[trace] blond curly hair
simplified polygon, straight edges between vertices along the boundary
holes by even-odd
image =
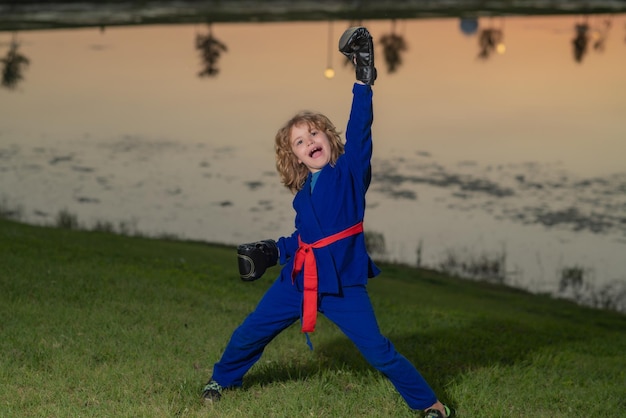
[[[295,126],[306,124],[310,129],[314,128],[325,133],[329,140],[331,151],[330,163],[333,167],[337,160],[344,152],[344,144],[341,138],[340,133],[335,126],[325,115],[308,111],[303,111],[294,116],[282,127],[278,131],[275,138],[276,166],[278,172],[281,178],[281,182],[294,194],[301,190],[309,173],[309,169],[305,165],[300,163],[292,150],[291,137],[291,129]]]

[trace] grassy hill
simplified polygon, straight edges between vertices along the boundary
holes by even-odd
[[[276,267],[258,282],[246,283],[238,279],[234,248],[197,243],[126,237],[113,234],[37,227],[0,219],[0,417],[174,417],[415,417],[387,380],[372,369],[334,325],[321,316],[316,332],[311,335],[315,350],[310,352],[297,325],[280,334],[246,377],[243,390],[228,391],[220,403],[208,409],[199,400],[199,394],[232,331],[254,307],[277,273]],[[466,281],[395,265],[382,265],[383,274],[368,286],[383,331],[420,370],[443,400],[457,407],[459,417],[626,417],[626,316],[617,313],[594,310],[502,287]]]

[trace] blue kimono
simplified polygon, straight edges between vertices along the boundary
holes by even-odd
[[[220,360],[214,366],[212,379],[224,387],[242,386],[243,376],[260,358],[265,347],[275,336],[301,318],[303,294],[303,271],[292,280],[294,255],[299,246],[298,235],[304,243],[312,243],[337,233],[363,221],[365,209],[365,195],[371,180],[372,135],[371,130],[373,115],[371,86],[354,83],[353,100],[346,135],[345,153],[341,155],[334,166],[327,165],[320,171],[314,188],[311,192],[311,174],[303,187],[294,197],[293,206],[296,212],[295,224],[296,230],[291,236],[277,240],[282,268],[280,275],[263,297],[256,308],[234,332]],[[437,401],[435,394],[412,364],[396,351],[392,343],[380,333],[366,287],[367,281],[380,272],[367,253],[363,233],[358,233],[321,248],[313,249],[318,269],[318,311],[338,326],[356,346],[372,366],[387,376],[412,409],[425,409]]]
[[[293,256],[298,247],[298,234],[305,243],[312,243],[341,231],[363,221],[365,209],[365,194],[370,184],[371,174],[372,139],[371,128],[373,117],[371,87],[355,83],[353,90],[354,97],[346,133],[345,153],[339,157],[334,167],[329,164],[322,169],[312,192],[310,173],[303,187],[296,195],[293,201],[293,206],[296,212],[295,224],[296,230],[291,237],[278,239],[278,243],[281,264],[285,264],[281,272],[281,280],[291,280],[291,272],[293,268]],[[319,292],[321,296],[328,294],[339,295],[343,286],[365,285],[367,280],[380,272],[370,258],[366,250],[364,235],[359,234],[338,241],[326,247],[313,250],[317,261],[319,282]],[[296,279],[301,282],[302,274]]]

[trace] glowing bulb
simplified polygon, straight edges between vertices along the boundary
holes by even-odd
[[[324,72],[324,76],[328,79],[330,79],[334,78],[335,74],[335,72],[333,68],[328,67]]]
[[[504,54],[506,50],[506,47],[504,43],[500,43],[496,46],[496,50],[498,54]]]

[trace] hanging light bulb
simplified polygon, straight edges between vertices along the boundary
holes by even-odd
[[[334,78],[335,74],[335,70],[333,69],[332,60],[332,53],[334,52],[332,47],[333,35],[333,25],[332,21],[328,21],[328,34],[327,57],[327,65],[324,71],[324,76],[326,79],[330,79]]]

